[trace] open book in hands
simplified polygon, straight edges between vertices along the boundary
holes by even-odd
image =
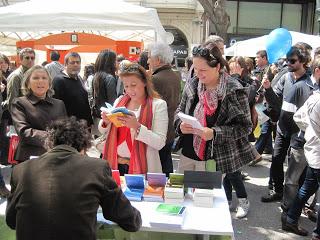
[[[121,127],[124,125],[118,119],[118,117],[121,117],[127,115],[132,115],[134,114],[125,107],[113,107],[111,104],[107,103],[106,104],[107,108],[105,107],[101,107],[100,110],[105,113],[109,121],[113,123],[116,127]]]
[[[181,121],[186,123],[192,126],[193,128],[202,130],[204,128],[198,120],[198,119],[192,116],[185,114],[181,112],[180,111],[177,115],[181,120]]]

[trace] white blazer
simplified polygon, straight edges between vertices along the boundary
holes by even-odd
[[[135,134],[135,140],[143,142],[147,145],[147,149],[146,156],[147,160],[148,172],[162,172],[162,168],[159,154],[159,150],[165,146],[168,127],[168,117],[167,104],[164,100],[160,99],[154,98],[152,104],[152,109],[153,117],[151,131],[146,126],[142,125],[138,135]],[[109,125],[107,128],[102,128],[102,119],[97,127],[101,133],[105,133],[110,129]],[[119,101],[122,96],[115,100],[115,106]]]

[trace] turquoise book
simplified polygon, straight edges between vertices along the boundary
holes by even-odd
[[[144,175],[129,174],[125,174],[126,189],[125,189],[124,193],[127,198],[131,201],[142,201],[142,197],[144,192],[145,186],[145,179]]]

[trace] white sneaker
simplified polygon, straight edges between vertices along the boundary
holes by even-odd
[[[250,204],[249,200],[245,198],[239,198],[238,201],[239,199],[239,204],[237,208],[236,217],[238,218],[242,218],[246,216],[249,210]]]

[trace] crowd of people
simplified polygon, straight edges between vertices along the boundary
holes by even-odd
[[[297,223],[303,208],[314,222],[317,218],[315,214],[316,192],[320,181],[319,138],[319,112],[320,48],[314,50],[314,54],[311,58],[311,47],[305,43],[298,43],[292,46],[285,59],[279,59],[277,63],[269,64],[266,50],[257,51],[254,68],[253,59],[237,55],[227,61],[223,55],[224,40],[217,36],[210,36],[205,42],[192,50],[192,56],[186,59],[186,71],[182,74],[172,66],[173,50],[165,43],[153,43],[142,53],[138,62],[131,62],[109,49],[101,50],[94,64],[86,65],[84,78],[80,77],[81,57],[78,52],[70,52],[64,57],[64,66],[59,62],[60,56],[58,51],[51,51],[51,63],[44,66],[34,65],[35,53],[31,48],[22,49],[19,54],[21,66],[11,72],[6,55],[0,55],[1,76],[1,104],[3,112],[0,131],[1,145],[0,154],[2,164],[7,157],[9,141],[5,131],[12,124],[20,140],[14,158],[18,163],[12,172],[11,195],[6,188],[0,173],[0,193],[2,197],[8,197],[7,224],[14,229],[34,211],[34,220],[44,228],[51,224],[50,219],[42,220],[42,212],[27,206],[32,202],[37,202],[43,211],[52,211],[55,218],[63,218],[64,214],[60,210],[63,194],[67,193],[66,202],[71,212],[63,221],[71,220],[85,211],[91,212],[82,220],[91,226],[98,204],[102,205],[104,215],[128,231],[137,231],[141,224],[141,217],[112,182],[110,169],[119,170],[120,174],[145,174],[149,172],[163,172],[168,176],[173,171],[172,148],[181,149],[181,156],[177,171],[182,173],[186,170],[209,171],[209,162],[214,164],[215,170],[223,172],[223,184],[231,211],[233,189],[237,197],[236,217],[242,218],[248,215],[250,203],[243,179],[242,168],[246,165],[254,166],[260,162],[264,151],[272,155],[268,194],[261,197],[261,202],[281,201],[282,215],[282,229],[301,235],[309,234]],[[107,104],[117,107],[127,107],[129,114],[117,117],[120,127],[110,120],[105,112],[99,110]],[[90,146],[91,137],[102,139],[101,158],[92,160],[84,155]],[[193,116],[202,124],[202,129],[194,128],[177,117],[180,112]],[[32,224],[16,231],[18,235],[30,234],[33,230]],[[320,225],[319,220],[311,239],[320,239]],[[78,236],[93,236],[94,228],[88,229]],[[47,198],[40,200],[32,197],[40,190]],[[258,124],[261,129],[260,135],[256,140],[253,133]],[[284,174],[283,163],[288,157],[288,170]],[[117,208],[127,209],[128,213],[120,216]],[[70,233],[57,230],[52,232],[66,236]],[[27,197],[19,198],[24,191],[30,192]],[[80,197],[75,199],[70,195],[76,191]],[[120,200],[118,206],[108,198]],[[81,204],[89,204],[91,208],[85,210]],[[50,233],[39,232],[39,236],[46,236]],[[18,214],[16,209],[17,205],[22,206]],[[267,120],[262,121],[261,115],[267,116]],[[21,186],[24,180],[31,184]],[[56,189],[61,185],[65,185],[61,191]],[[52,208],[47,208],[49,202],[53,203]],[[81,192],[91,193],[84,197]],[[98,195],[95,201],[88,200]]]

